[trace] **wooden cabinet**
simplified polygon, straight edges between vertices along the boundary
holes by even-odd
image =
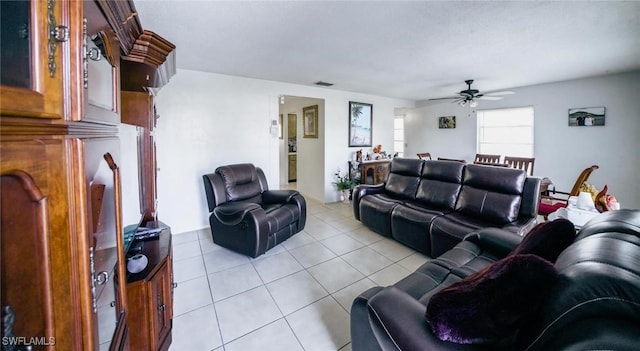
[[[154,84],[164,84],[175,70],[173,59],[152,61],[164,64],[163,74],[152,74],[153,69],[138,53],[146,47],[175,48],[151,33],[143,31],[132,1],[57,0],[33,1],[0,1],[0,98],[0,165],[1,235],[1,297],[3,320],[3,341],[21,349],[32,340],[48,350],[129,350],[129,335],[135,331],[129,328],[120,180],[120,145],[118,134],[121,112],[121,66],[128,56],[148,67],[125,64],[132,78],[139,69],[145,72],[142,76],[163,77],[154,80]],[[171,305],[170,253],[154,281],[164,306]],[[160,347],[168,348],[170,342],[171,308],[159,325]],[[142,171],[142,177],[150,180],[147,202],[155,204],[155,163]],[[128,87],[137,83],[127,78]],[[134,50],[134,43],[142,48]],[[138,84],[141,91],[146,85]]]
[[[171,340],[172,317],[173,311],[173,292],[171,248],[171,236],[170,229],[166,228],[161,233],[159,238],[140,242],[143,245],[141,251],[149,260],[147,267],[142,272],[128,275],[127,280],[127,292],[130,309],[129,320],[129,325],[135,326],[136,332],[130,335],[130,345],[132,350],[140,351],[147,350],[168,350]],[[161,223],[149,223],[144,226],[161,226]]]
[[[98,350],[101,344],[126,350],[126,296],[124,290],[124,249],[122,245],[122,229],[118,227],[120,220],[118,177],[105,157],[108,153],[117,163],[119,156],[119,143],[116,137],[94,138],[69,137],[62,139],[52,136],[26,137],[4,134],[0,149],[3,156],[0,169],[2,176],[2,306],[13,308],[15,324],[12,333],[17,336],[43,338],[60,350]],[[29,328],[42,323],[46,328],[34,330]],[[33,274],[25,260],[36,268]],[[26,195],[30,196],[32,204],[26,202]],[[16,198],[24,199],[18,207]]]
[[[2,252],[2,316],[8,320],[3,337],[12,335],[19,339],[2,339],[10,343],[14,341],[24,346],[32,340],[49,350],[129,350],[127,321],[126,280],[121,213],[118,125],[120,121],[120,55],[130,53],[134,41],[128,36],[142,33],[131,1],[108,1],[36,0],[30,1],[0,1],[2,21],[0,92],[0,148]]]
[[[362,162],[361,167],[361,178],[360,180],[362,184],[378,184],[383,183],[386,179],[388,174],[389,168],[390,160],[377,160],[375,161],[368,161]]]
[[[292,154],[288,155],[288,181],[291,182],[295,182],[297,179],[297,155],[290,155]]]

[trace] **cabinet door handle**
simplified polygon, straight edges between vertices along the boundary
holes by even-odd
[[[47,5],[48,15],[47,13],[48,31],[48,63],[49,73],[50,77],[54,77],[56,69],[55,56],[55,52],[57,47],[57,43],[64,42],[68,41],[69,37],[69,29],[67,26],[57,25],[54,13],[55,0],[48,0]]]
[[[158,293],[157,296],[157,302],[158,320],[161,321],[163,320],[164,311],[165,309],[165,305],[162,300],[162,297],[160,293]]]

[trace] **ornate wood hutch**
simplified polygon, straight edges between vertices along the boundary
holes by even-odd
[[[0,81],[1,265],[1,300],[3,323],[3,344],[10,343],[19,351],[29,344],[35,350],[130,350],[130,340],[140,338],[140,329],[130,327],[129,321],[141,312],[134,306],[128,306],[119,165],[121,154],[118,130],[122,115],[147,120],[139,129],[139,152],[144,158],[140,166],[144,218],[155,221],[155,154],[152,135],[155,119],[151,103],[147,111],[140,116],[124,103],[123,90],[146,92],[145,99],[153,100],[152,90],[162,87],[175,72],[174,46],[153,33],[143,30],[132,1],[57,0],[33,1],[1,1]],[[168,322],[168,335],[165,327],[163,344],[147,343],[157,349],[167,349],[170,343],[171,301],[163,303],[164,317]],[[168,249],[165,278],[158,281],[171,293],[171,257]],[[144,43],[162,44],[151,56],[144,49]],[[125,69],[131,75],[121,80]]]

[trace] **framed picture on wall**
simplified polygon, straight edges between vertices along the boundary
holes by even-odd
[[[444,129],[455,128],[456,126],[456,117],[454,116],[442,116],[444,117],[439,117],[439,122],[438,124],[440,129]]]
[[[588,108],[573,108],[569,109],[568,116],[568,126],[605,126],[605,107],[590,107]]]
[[[349,147],[372,146],[372,104],[349,101]]]
[[[313,105],[315,106],[311,106],[303,108],[303,138],[318,138],[318,105]]]

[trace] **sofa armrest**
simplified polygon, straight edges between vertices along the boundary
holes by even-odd
[[[360,220],[360,212],[359,214],[360,201],[363,197],[368,195],[382,193],[384,192],[384,184],[369,185],[367,184],[361,184],[356,186],[353,190],[352,195],[352,202],[355,220]]]
[[[288,203],[292,200],[294,196],[299,194],[299,192],[295,190],[267,190],[262,193],[262,201],[267,204],[282,203]]]
[[[537,218],[533,217],[534,218],[520,218],[515,221],[508,224],[504,225],[501,229],[511,232],[519,236],[523,237],[530,231],[538,224]]]
[[[214,208],[213,214],[221,223],[225,225],[232,226],[236,225],[241,222],[244,217],[250,212],[255,210],[262,209],[259,205],[255,203],[241,202],[228,202],[220,205]]]
[[[400,289],[391,286],[383,289],[369,300],[368,307],[370,312],[372,327],[377,340],[383,350],[401,350],[406,351],[417,350],[472,350],[477,349],[477,345],[469,345],[457,344],[440,340],[434,335],[425,317],[426,306]]]
[[[513,248],[519,244],[523,237],[516,234],[510,231],[498,228],[485,228],[469,234],[465,236],[464,241],[469,241],[474,243],[483,249],[484,249],[502,257],[507,256],[513,249]]]

